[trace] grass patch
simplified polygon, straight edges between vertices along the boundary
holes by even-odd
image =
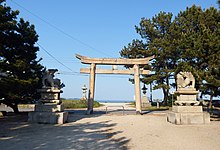
[[[128,105],[132,106],[130,107],[135,107],[135,102],[130,102]]]
[[[152,107],[142,108],[142,110],[153,111],[162,111],[169,110],[169,106],[161,106],[158,108],[154,106],[150,106]]]
[[[142,110],[147,111],[160,111],[169,110],[169,106],[160,106],[158,109],[156,106],[152,106],[150,107],[142,108]],[[132,107],[135,107],[135,102],[132,102],[128,104]]]
[[[83,100],[62,100],[62,104],[63,104],[65,109],[81,108],[87,108],[87,101]],[[35,105],[33,104],[19,104],[18,107],[21,108],[34,108]],[[94,101],[93,107],[96,108],[102,106],[102,104],[98,103],[100,102]]]
[[[64,108],[66,109],[81,108],[87,108],[87,101],[83,100],[62,100],[62,104],[64,104]],[[102,106],[99,102],[95,101],[94,100],[93,106],[94,108]]]

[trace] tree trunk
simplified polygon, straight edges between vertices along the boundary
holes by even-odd
[[[208,108],[209,113],[210,112],[212,112],[212,106],[213,98],[213,94],[210,95],[210,100]]]
[[[166,106],[167,106],[167,102],[168,96],[167,89],[163,88],[162,87],[164,97],[163,100],[163,105]]]
[[[169,105],[168,104],[168,98],[169,92],[169,88],[167,88],[166,91],[166,101],[165,106]],[[167,72],[166,79],[167,87],[169,87],[169,74]]]

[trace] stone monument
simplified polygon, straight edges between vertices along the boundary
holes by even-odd
[[[177,99],[174,106],[172,106],[172,111],[167,114],[167,121],[171,123],[178,124],[203,124],[210,123],[210,115],[207,113],[203,112],[202,106],[198,106],[199,104],[200,103],[196,100],[198,95],[199,91],[196,91],[195,86],[195,79],[191,72],[179,72],[177,75],[177,91],[174,93],[177,94]]]
[[[87,95],[87,88],[85,84],[82,88],[82,96],[81,100],[87,100],[86,93]]]
[[[143,93],[142,100],[141,98],[142,102],[142,108],[152,107],[151,106],[151,104],[148,98],[147,99],[147,95],[146,92],[147,94],[147,89],[145,85],[145,83],[142,89]]]
[[[44,74],[42,79],[42,83],[43,85],[41,89],[38,89],[39,94],[40,92],[41,98],[37,103],[35,106],[34,111],[29,113],[28,116],[29,117],[28,120],[30,122],[40,123],[57,124],[62,124],[66,122],[67,120],[68,113],[66,112],[64,112],[64,107],[61,100],[60,99],[60,93],[62,93],[61,87],[62,89],[64,86],[63,82],[62,84],[60,80],[61,79],[54,78],[54,74],[59,70],[55,69],[48,69]]]

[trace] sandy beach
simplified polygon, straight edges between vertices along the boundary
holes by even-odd
[[[68,123],[61,125],[39,124],[29,124],[27,121],[27,117],[25,113],[16,117],[10,116],[4,118],[0,118],[0,148],[4,150],[11,150],[16,149],[21,150],[28,149],[26,150],[35,149],[73,149],[80,150],[85,149],[98,150],[96,149],[105,150],[115,149],[148,150],[205,150],[209,149],[216,150],[220,150],[220,121],[213,121],[207,125],[175,125],[171,124],[166,121],[166,111],[158,112],[150,112],[143,115],[137,115],[130,113],[126,113],[135,109],[123,103],[119,104],[107,103],[104,107],[96,108],[94,115],[84,115],[82,110],[71,110],[68,119]],[[121,114],[121,106],[124,106],[125,110],[125,114]],[[106,106],[109,107],[108,113],[105,112]]]

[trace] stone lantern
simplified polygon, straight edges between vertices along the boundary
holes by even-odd
[[[145,95],[146,97],[146,93],[147,87],[146,89],[145,83],[142,89],[144,97]]]
[[[87,100],[86,93],[87,95],[87,88],[85,84],[82,88],[82,96],[81,100]]]
[[[146,92],[147,94],[147,89],[145,85],[145,83],[142,89],[143,94],[142,101],[142,107],[144,108],[152,106],[151,105],[151,104],[148,99],[147,96]]]

